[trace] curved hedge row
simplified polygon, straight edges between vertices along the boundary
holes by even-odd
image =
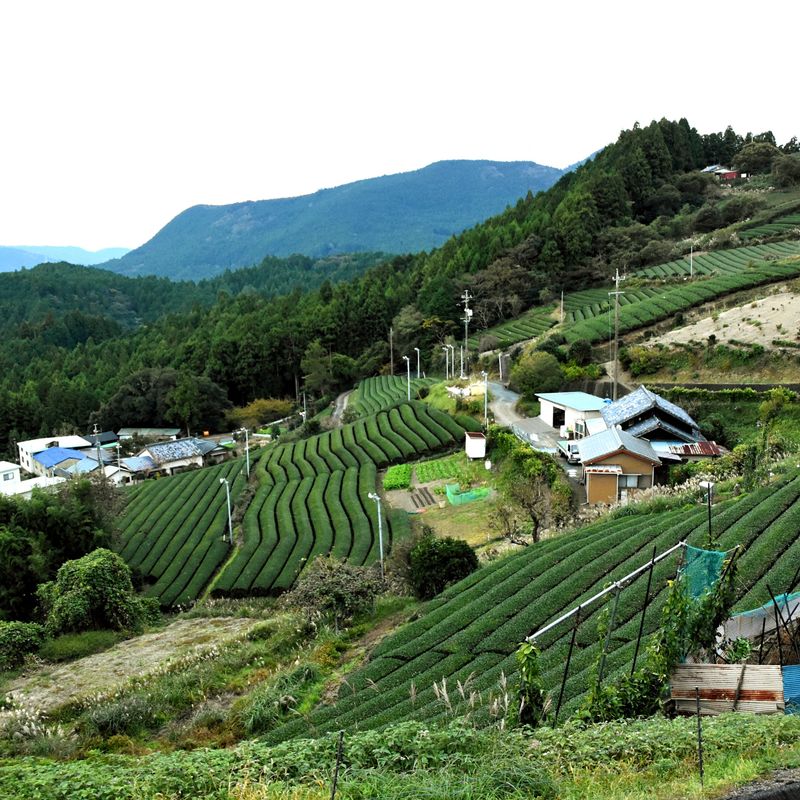
[[[374,562],[379,556],[376,504],[367,496],[377,488],[377,469],[443,447],[453,446],[464,438],[464,428],[450,416],[418,401],[396,404],[391,409],[360,419],[354,423],[293,444],[280,445],[265,452],[255,470],[262,482],[243,519],[244,545],[218,576],[213,591],[217,595],[274,594],[290,587],[303,567],[316,555],[329,553],[360,565]],[[384,548],[387,553],[396,537],[406,535],[409,525],[406,513],[384,508]]]
[[[378,645],[369,664],[348,678],[348,688],[336,704],[318,709],[305,720],[296,720],[271,735],[276,740],[309,733],[311,725],[316,735],[339,729],[373,728],[404,719],[431,720],[470,710],[456,692],[457,680],[471,692],[497,692],[500,677],[516,673],[515,650],[521,639],[650,559],[654,546],[658,553],[683,540],[701,547],[707,535],[707,522],[703,507],[692,506],[664,513],[634,513],[592,524],[567,535],[544,541],[482,568],[429,604],[427,613]],[[768,600],[767,582],[777,592],[785,591],[800,558],[800,477],[792,475],[750,495],[716,506],[712,524],[722,550],[742,544],[737,583],[739,608],[751,608]],[[621,593],[605,673],[610,676],[630,670],[644,599],[646,578],[640,578]],[[588,687],[600,647],[598,625],[603,605],[589,607],[580,625],[565,694],[565,714],[575,709]],[[556,627],[540,639],[540,664],[547,691],[558,693],[573,627],[569,624]],[[674,576],[678,556],[661,561],[654,570],[652,600],[644,621],[647,634],[657,628],[668,581]],[[448,710],[432,688],[445,677],[454,711]],[[491,721],[486,707],[471,710],[472,721]]]
[[[166,607],[195,600],[228,555],[229,545],[225,540],[227,524],[226,491],[219,478],[228,478],[233,502],[244,486],[241,458],[210,468],[185,472],[175,476],[145,482],[129,489],[129,502],[121,521],[122,542],[120,553],[129,565],[153,583],[146,591],[147,595],[157,598]]]
[[[350,402],[357,411],[362,414],[373,414],[391,407],[407,400],[408,387],[407,376],[388,376],[382,375],[365,379],[359,383],[358,387],[351,397]],[[424,378],[417,379],[412,376],[411,385],[411,399],[416,399],[421,388],[431,385],[436,379]],[[415,364],[412,364],[412,375],[416,375]]]

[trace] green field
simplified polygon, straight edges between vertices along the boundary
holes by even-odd
[[[795,231],[800,230],[800,214],[795,213],[776,219],[771,222],[762,224],[739,231],[739,235],[741,239],[746,240],[783,234]]]
[[[378,559],[378,525],[375,504],[367,495],[376,491],[377,469],[391,463],[406,462],[421,453],[454,446],[463,439],[464,429],[450,417],[415,400],[358,420],[353,424],[304,440],[268,449],[256,466],[259,487],[243,518],[244,545],[222,571],[212,590],[217,595],[274,594],[290,587],[303,567],[317,555],[330,554],[363,566]],[[405,511],[385,508],[384,545],[389,550],[393,541],[407,533],[410,526]]]
[[[703,506],[691,505],[670,512],[634,513],[606,519],[569,534],[546,540],[484,567],[431,602],[421,618],[406,625],[379,645],[367,666],[350,677],[336,704],[322,707],[305,719],[295,720],[274,733],[275,739],[334,731],[376,728],[403,720],[435,721],[467,712],[467,704],[457,693],[457,681],[484,696],[497,689],[502,675],[513,676],[516,671],[515,651],[521,639],[650,559],[654,546],[659,553],[682,540],[701,547],[706,537],[706,515]],[[777,592],[785,591],[800,561],[800,477],[792,475],[752,494],[715,506],[713,523],[720,550],[744,545],[737,578],[737,609],[755,608],[769,599],[767,583]],[[630,670],[647,581],[641,577],[621,594],[605,673],[611,678]],[[599,650],[598,620],[603,605],[590,607],[580,626],[565,696],[564,715],[576,710],[586,691]],[[557,693],[563,673],[572,626],[562,625],[542,636],[540,662],[547,691]],[[668,580],[675,575],[677,556],[660,561],[653,574],[653,600],[646,614],[645,632],[656,630]],[[450,710],[434,695],[433,684],[445,678],[454,710]],[[489,711],[484,707],[472,711],[472,721],[490,723]]]
[[[469,346],[471,351],[476,351],[482,338],[490,335],[496,339],[499,347],[507,347],[517,342],[539,337],[556,323],[552,316],[552,307],[543,309],[537,308],[529,311],[514,319],[475,334],[469,338]]]
[[[144,482],[129,489],[128,502],[121,523],[123,542],[120,552],[128,564],[154,582],[145,594],[158,598],[164,608],[195,600],[228,555],[230,545],[222,538],[226,535],[227,521],[226,489],[219,479],[228,478],[233,501],[244,487],[243,460],[239,459],[210,468],[190,471],[174,476]]]
[[[407,400],[408,384],[406,376],[387,376],[383,375],[368,378],[360,382],[357,388],[350,397],[350,405],[363,415],[373,414],[391,407]],[[416,399],[420,388],[431,385],[436,379],[424,378],[417,379],[412,377],[411,384],[411,400]]]

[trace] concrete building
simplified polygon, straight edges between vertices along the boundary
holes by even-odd
[[[601,411],[610,401],[599,398],[585,392],[573,391],[569,392],[541,393],[536,395],[540,403],[540,418],[549,426],[559,431],[566,431],[565,435],[571,434],[578,438],[588,435],[586,424],[587,420],[601,418]]]
[[[91,443],[81,436],[73,435],[42,438],[19,442],[17,446],[21,468],[34,475],[43,475],[47,473],[34,460],[34,455],[53,447],[77,450],[84,450],[90,447]]]

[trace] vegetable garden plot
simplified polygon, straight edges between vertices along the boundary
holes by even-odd
[[[342,727],[371,728],[402,719],[435,719],[448,712],[432,690],[433,682],[446,678],[454,705],[458,705],[455,680],[470,681],[470,687],[485,694],[496,688],[502,670],[507,676],[516,671],[514,651],[521,639],[651,558],[654,546],[659,553],[681,540],[703,547],[708,532],[704,507],[695,506],[659,514],[634,514],[600,522],[561,537],[546,540],[477,571],[429,605],[430,611],[382,642],[374,652],[372,662],[347,680],[351,686],[336,705],[311,714],[309,722],[299,721],[271,735],[276,739],[308,733],[310,723],[319,733]],[[766,488],[715,507],[712,524],[718,548],[728,550],[738,544],[743,546],[737,585],[740,601],[751,607],[762,599],[767,581],[777,591],[784,591],[797,566],[800,549],[800,478],[790,476]],[[630,670],[647,582],[640,576],[620,596],[605,672],[610,677]],[[579,647],[572,659],[562,714],[574,712],[587,688],[599,649],[598,620],[603,607],[589,608],[578,630]],[[556,691],[560,684],[572,629],[569,623],[552,629],[542,637],[540,663],[547,690]],[[645,634],[656,630],[668,583],[675,573],[677,558],[671,556],[654,567],[650,605],[645,616]],[[472,720],[492,721],[486,708],[473,712]]]

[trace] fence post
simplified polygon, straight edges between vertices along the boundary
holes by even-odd
[[[605,643],[598,672],[597,689],[599,690],[603,680],[607,653],[609,648],[616,615],[621,586],[617,583],[614,600]]]
[[[334,800],[336,793],[338,781],[339,770],[342,756],[343,744],[344,730],[340,730],[338,740],[337,753],[330,800]]]
[[[579,624],[581,611],[581,606],[579,605],[576,614],[568,654],[561,686],[554,718],[554,728],[557,724],[566,684],[571,660],[573,653],[576,637],[577,629]]]
[[[648,579],[645,597],[642,612],[631,670],[631,675],[635,674],[636,665],[645,621],[645,617],[649,601],[657,547],[654,545],[653,553],[648,574]]]
[[[702,735],[702,730],[700,708],[700,702],[699,687],[695,687],[695,691],[697,720],[698,755],[699,768],[701,787],[704,787],[704,769],[703,758]]]
[[[766,617],[766,611],[765,615],[762,621],[761,638],[759,648],[758,664],[762,666],[763,651],[765,635]]]

